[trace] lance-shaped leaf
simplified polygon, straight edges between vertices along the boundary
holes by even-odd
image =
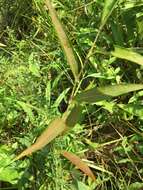
[[[105,0],[104,5],[102,16],[101,21],[101,25],[104,25],[106,22],[108,18],[111,14],[115,6],[118,1],[119,0]]]
[[[88,176],[95,181],[96,178],[95,177],[93,173],[85,162],[84,162],[76,155],[72,153],[66,151],[62,151],[61,154],[69,160],[78,168]]]
[[[67,128],[65,123],[64,122],[61,118],[56,118],[55,120],[51,122],[49,126],[41,135],[42,136],[39,136],[36,142],[31,146],[25,150],[19,155],[14,159],[16,160],[21,159],[21,158],[30,154],[38,150],[43,148],[43,147],[49,143],[59,135],[67,129],[65,128]]]
[[[81,105],[77,104],[76,103],[68,116],[66,120],[66,125],[69,127],[73,127],[79,122],[82,115],[82,113],[83,107]]]
[[[45,3],[49,11],[49,14],[52,20],[52,22],[58,37],[60,41],[62,47],[64,51],[69,65],[76,80],[78,80],[78,64],[75,57],[73,50],[70,44],[67,36],[60,21],[59,20],[56,12],[53,6],[52,5],[51,0],[46,0]]]
[[[121,95],[124,94],[134,91],[143,89],[143,84],[122,84],[118,85],[112,85],[103,87],[99,87],[93,88],[89,90],[83,92],[77,95],[75,98],[76,101],[81,103],[83,102],[90,103],[94,103],[99,101],[106,100],[110,99],[112,97],[116,97]]]
[[[114,51],[110,53],[112,54],[112,55],[118,58],[119,58],[131,61],[140,65],[143,65],[143,56],[137,53],[126,48],[116,46]]]

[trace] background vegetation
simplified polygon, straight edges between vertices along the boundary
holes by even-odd
[[[1,68],[0,73],[0,189],[37,190],[124,190],[139,190],[143,189],[143,105],[142,99],[143,91],[133,92],[107,100],[100,101],[90,104],[85,104],[82,113],[82,119],[69,132],[56,139],[44,148],[28,157],[10,164],[11,160],[24,149],[30,146],[41,133],[55,117],[63,115],[67,108],[72,91],[74,87],[74,79],[57,36],[47,9],[42,0],[0,0],[0,64]],[[66,0],[62,1],[54,0],[52,2],[64,27],[76,56],[82,72],[79,85],[77,89],[77,94],[83,90],[102,86],[126,83],[142,83],[143,77],[143,59],[141,55],[143,54],[143,0],[118,0],[109,2],[109,0]],[[96,181],[93,181],[78,170],[67,160],[59,154],[59,150],[66,150],[74,153],[82,158],[91,168],[96,177]],[[137,57],[130,53],[130,51],[137,53]]]

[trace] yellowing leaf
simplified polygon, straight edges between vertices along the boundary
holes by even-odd
[[[82,103],[82,102],[93,103],[104,100],[108,100],[110,97],[114,97],[134,91],[143,89],[143,84],[121,84],[119,85],[113,85],[102,87],[93,88],[89,90],[83,92],[77,95],[75,98],[76,101]]]
[[[112,54],[112,55],[118,58],[119,58],[131,61],[140,65],[143,65],[143,56],[137,53],[126,48],[120,47],[118,47],[116,46],[114,51],[110,53]]]
[[[93,173],[88,166],[88,165],[83,162],[79,157],[72,153],[66,151],[62,151],[61,154],[69,160],[83,172],[88,176],[94,180],[94,182],[96,178],[95,177]]]
[[[19,155],[14,159],[16,160],[21,159],[21,158],[30,154],[38,150],[43,148],[43,147],[49,143],[54,139],[60,134],[65,131],[67,127],[66,126],[64,122],[61,118],[57,118],[51,122],[49,126],[41,135],[34,144],[25,150]]]
[[[49,11],[49,14],[52,20],[53,25],[56,31],[58,37],[60,41],[62,47],[64,51],[69,65],[76,80],[78,80],[78,65],[72,48],[70,44],[67,36],[60,21],[59,20],[56,12],[53,6],[52,5],[51,0],[46,0],[45,3],[45,4]]]

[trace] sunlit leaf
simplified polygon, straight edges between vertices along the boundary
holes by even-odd
[[[56,118],[56,119],[52,121],[46,130],[39,136],[34,144],[25,150],[19,155],[14,159],[16,160],[21,159],[21,158],[30,154],[38,150],[43,148],[43,147],[49,143],[59,135],[66,130],[67,127],[66,126],[64,122],[61,118]]]
[[[62,151],[62,155],[72,162],[73,164],[88,176],[91,177],[95,182],[95,177],[93,173],[90,169],[87,164],[82,161],[79,157],[72,153],[66,151]]]
[[[92,103],[104,100],[107,100],[111,98],[112,97],[120,96],[120,95],[124,94],[138,90],[139,90],[143,89],[143,84],[121,84],[119,85],[113,85],[102,87],[96,87],[89,90],[83,92],[77,95],[75,98],[76,101],[81,103],[83,102]]]
[[[131,9],[137,7],[143,6],[143,2],[141,1],[126,1],[126,3],[125,3],[123,8],[124,10],[129,9]]]
[[[60,41],[62,47],[64,51],[69,65],[76,80],[78,80],[78,64],[75,57],[73,50],[70,44],[67,36],[60,21],[59,20],[56,12],[50,0],[46,0],[45,3],[49,11],[49,14],[52,20],[53,25],[56,31],[58,37]]]
[[[118,104],[118,106],[126,112],[127,112],[132,115],[135,116],[137,116],[141,119],[143,119],[143,106],[139,104],[126,104],[128,105],[124,104]]]
[[[77,181],[77,190],[90,190],[90,187],[89,187],[82,182],[81,181]]]
[[[36,64],[30,64],[29,66],[29,70],[30,70],[32,74],[38,77],[40,77],[39,68],[40,67]]]
[[[118,58],[124,59],[130,61],[131,61],[140,65],[143,65],[143,56],[137,53],[126,48],[120,47],[118,47],[116,46],[114,51],[110,53],[112,54],[112,55]]]
[[[20,174],[16,169],[15,165],[11,164],[11,161],[13,157],[12,150],[13,149],[5,145],[1,145],[3,146],[0,146],[0,181],[3,181],[8,182],[12,184],[16,184],[20,176]]]
[[[6,47],[6,45],[2,43],[0,43],[0,47]]]
[[[0,168],[0,181],[3,181],[8,182],[12,184],[15,184],[17,181],[19,175],[17,171],[11,167],[6,167],[4,168]]]

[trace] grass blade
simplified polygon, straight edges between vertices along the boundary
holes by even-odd
[[[52,20],[52,22],[58,37],[60,41],[62,47],[64,51],[69,65],[75,78],[75,80],[78,80],[78,64],[75,57],[74,53],[67,36],[60,21],[59,20],[56,12],[50,0],[46,0],[45,3],[49,11],[49,14]]]
[[[53,107],[58,107],[62,101],[63,100],[70,89],[71,88],[66,88],[59,96],[56,100],[53,105]]]
[[[118,1],[119,0],[105,0],[104,6],[102,14],[101,23],[102,27],[104,25],[111,14],[114,8]]]
[[[76,155],[72,153],[65,151],[64,150],[61,154],[69,160],[83,172],[88,176],[95,181],[96,180],[94,175],[92,171],[90,169],[87,164],[86,164]]]
[[[135,91],[143,89],[143,84],[122,84],[118,85],[112,85],[104,87],[94,88],[91,89],[83,92],[77,95],[75,98],[76,101],[82,103],[82,102],[93,103],[104,100],[107,100],[111,98],[109,97],[116,97],[121,95],[124,94]]]
[[[61,118],[56,118],[56,119],[52,121],[47,129],[40,135],[35,143],[31,146],[25,150],[19,155],[14,159],[17,160],[18,160],[38,150],[43,148],[43,147],[49,143],[54,139],[60,134],[65,131],[67,127],[66,126],[64,122]]]
[[[110,53],[112,54],[112,55],[118,58],[124,59],[130,61],[131,61],[140,65],[143,65],[143,56],[137,53],[126,48],[116,46],[114,51]]]

